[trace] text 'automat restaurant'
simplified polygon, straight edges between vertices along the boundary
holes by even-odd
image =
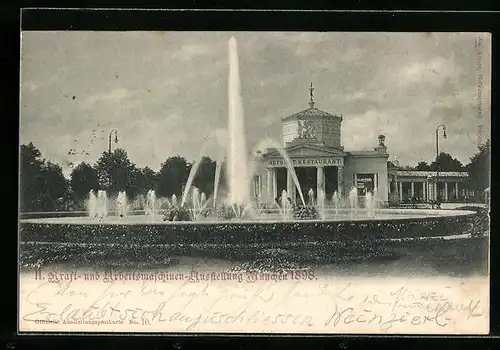
[[[327,202],[331,199],[335,191],[343,198],[353,187],[357,187],[358,195],[362,198],[367,191],[375,192],[383,203],[409,201],[413,199],[424,202],[433,201],[437,199],[435,172],[415,171],[403,171],[388,161],[389,156],[384,135],[379,135],[378,140],[374,140],[375,147],[371,150],[349,151],[344,149],[341,143],[341,126],[343,118],[341,115],[331,114],[315,107],[311,85],[309,108],[282,118],[282,134],[283,146],[293,166],[302,191],[307,200],[308,193],[314,193],[314,199],[320,193],[324,193]],[[292,202],[299,202],[300,198],[292,175],[288,170],[286,161],[277,149],[258,150],[254,158],[253,188],[252,192],[253,200],[262,203],[274,203],[284,189]],[[468,173],[462,172],[441,172],[437,183],[441,201],[452,201],[466,194],[462,184]]]

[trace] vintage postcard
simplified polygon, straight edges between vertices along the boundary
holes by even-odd
[[[487,334],[489,330],[489,256],[491,35],[487,33],[280,32],[174,32],[22,31],[20,139],[19,271],[18,327],[21,332],[277,333],[406,334]]]

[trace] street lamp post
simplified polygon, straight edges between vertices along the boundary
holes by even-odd
[[[438,187],[439,183],[439,167],[440,169],[439,160],[439,132],[438,132],[441,127],[443,130],[443,138],[447,138],[446,131],[446,127],[443,123],[437,127],[435,132],[436,140],[436,201],[440,203],[439,196],[439,191]]]
[[[109,134],[108,151],[111,155],[111,151],[112,137],[114,133],[114,142],[117,143],[118,141],[118,131],[116,129],[112,129]]]
[[[108,153],[110,157],[111,155],[111,151],[112,139],[113,134],[114,136],[114,142],[117,143],[118,143],[118,132],[116,129],[112,129],[109,134],[108,141]],[[111,186],[112,179],[111,176],[111,170],[108,174],[108,190]]]

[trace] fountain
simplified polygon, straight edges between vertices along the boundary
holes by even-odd
[[[207,206],[211,199],[207,199],[205,193],[199,191],[199,189],[193,186],[191,197],[191,207],[188,209],[190,217],[192,221],[198,221],[202,217],[206,217],[207,213],[205,210]]]
[[[239,206],[239,207],[248,205],[250,201],[250,193],[248,174],[248,164],[246,142],[246,137],[244,129],[244,119],[240,80],[238,55],[236,39],[233,36],[229,41],[229,65],[228,102],[229,106],[228,121],[228,156],[227,163],[228,184],[229,194],[228,198],[231,204]]]
[[[232,210],[237,218],[242,218],[245,213],[250,210],[250,191],[249,172],[243,113],[243,105],[242,103],[237,44],[234,37],[229,40],[228,46],[229,50],[228,107],[228,133],[227,162],[226,166],[229,192],[228,196],[224,201],[226,206],[232,207]],[[186,210],[192,212],[199,210],[195,206],[201,203],[191,202],[191,208],[185,208],[186,202],[202,157],[203,148],[198,159],[191,168],[178,210]],[[214,191],[213,206],[215,207],[217,203],[218,190],[221,171],[222,162],[217,159],[214,183]]]
[[[320,189],[318,192],[317,197],[317,206],[319,215],[322,220],[324,220],[326,219],[325,202],[325,195],[324,191]]]
[[[374,212],[373,214],[375,217],[377,209],[379,209],[382,205],[382,201],[380,198],[377,187],[375,187],[373,193],[373,208]]]
[[[106,191],[102,190],[99,190],[97,196],[97,202],[96,200],[97,207],[96,211],[97,215],[97,218],[102,219],[106,218],[108,215],[108,203],[107,195]]]
[[[147,193],[146,198],[146,202],[145,204],[144,211],[147,216],[151,216],[154,221],[157,205],[157,201],[156,194],[154,190],[149,190]]]
[[[282,191],[278,206],[258,213],[251,202],[250,191],[249,159],[247,152],[236,40],[232,37],[229,41],[228,141],[226,162],[228,193],[227,197],[220,198],[219,190],[222,162],[217,159],[215,172],[213,197],[209,199],[195,187],[191,189],[200,161],[196,161],[192,168],[180,200],[173,194],[170,199],[163,199],[167,205],[168,219],[164,222],[154,219],[159,205],[154,189],[147,192],[143,215],[131,215],[117,221],[110,220],[94,221],[96,217],[103,219],[108,216],[108,201],[106,192],[101,190],[96,195],[90,190],[87,205],[89,218],[71,217],[21,219],[22,238],[49,242],[54,239],[50,230],[75,231],[82,240],[86,237],[91,241],[97,231],[104,237],[110,237],[111,242],[126,242],[142,239],[136,232],[148,232],[148,237],[156,242],[196,244],[210,243],[233,244],[290,242],[300,244],[314,238],[326,240],[332,237],[351,239],[357,235],[383,239],[391,239],[408,235],[416,236],[449,235],[462,233],[474,211],[450,210],[377,209],[379,197],[376,189],[365,198],[369,213],[368,217],[356,215],[358,206],[358,190],[354,185],[347,195],[345,209],[339,192],[335,192],[331,200],[336,214],[330,216],[326,203],[326,194],[321,189],[317,194],[317,202],[312,187],[307,194],[307,205],[292,163],[285,150],[273,140],[265,139],[259,144],[274,147],[282,157],[302,202],[302,207],[292,205],[286,191]],[[209,203],[228,209],[223,216],[207,217],[201,214]],[[121,195],[119,214],[126,214],[126,196]],[[126,224],[134,224],[134,229],[128,229]],[[318,218],[314,209],[320,213]]]
[[[95,219],[97,216],[97,197],[92,189],[91,191],[90,189],[87,201],[87,208],[88,216],[93,219]]]
[[[339,212],[340,204],[340,197],[337,191],[334,191],[334,193],[332,197],[332,203],[334,207],[335,213],[335,217],[337,217]]]
[[[351,217],[352,219],[352,216],[357,214],[358,200],[358,191],[356,187],[354,186],[353,186],[349,193],[349,204]]]
[[[289,220],[291,219],[291,215],[292,205],[291,201],[286,190],[283,190],[280,197],[279,201],[280,202],[275,204],[279,207],[280,214],[283,220]]]
[[[120,217],[122,217],[126,216],[128,209],[128,203],[127,196],[125,191],[121,191],[118,193],[117,200],[117,212]]]
[[[365,207],[367,215],[369,218],[373,217],[374,213],[374,199],[372,194],[371,191],[366,191],[365,198]]]

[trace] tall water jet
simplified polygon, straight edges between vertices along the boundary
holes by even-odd
[[[190,189],[194,180],[196,174],[201,163],[201,156],[192,166],[189,174],[188,177],[184,191],[182,195],[181,202],[180,206],[183,207],[186,202]]]
[[[213,207],[217,206],[216,205],[218,190],[221,172],[222,162],[223,161],[217,160],[216,163],[215,175],[214,179],[214,183],[213,202]]]
[[[236,39],[231,37],[228,44],[229,50],[229,55],[228,108],[228,149],[227,168],[229,197],[229,201],[233,204],[243,206],[250,202],[250,188],[248,174],[248,161],[245,132],[244,131],[244,118],[241,91],[237,45]]]
[[[90,189],[87,202],[87,209],[89,217],[93,219],[96,218],[97,214],[97,208],[98,204],[97,201],[97,197],[92,189],[91,191]]]

